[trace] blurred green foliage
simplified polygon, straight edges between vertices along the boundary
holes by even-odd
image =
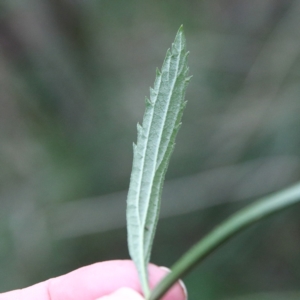
[[[155,68],[161,65],[165,52],[180,24],[184,24],[190,56],[191,72],[194,76],[187,93],[188,104],[169,170],[163,200],[162,218],[154,246],[153,263],[170,266],[185,251],[216,224],[248,201],[297,181],[300,174],[300,117],[300,59],[300,1],[283,0],[227,1],[176,1],[40,0],[5,0],[0,3],[0,254],[0,291],[23,287],[87,264],[108,259],[128,258],[125,225],[125,204],[132,159],[132,143],[136,138],[136,122],[141,121],[144,108],[144,98],[155,77]],[[300,238],[299,209],[295,208],[254,227],[225,246],[185,279],[191,299],[268,299],[275,296],[279,299],[294,299],[300,278]]]

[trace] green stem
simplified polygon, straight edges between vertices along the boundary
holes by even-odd
[[[178,261],[172,268],[172,272],[167,275],[152,291],[148,300],[159,300],[173,284],[180,278],[188,272],[195,266],[203,260],[217,248],[233,236],[254,223],[288,207],[300,201],[300,183],[276,193],[272,194],[257,201],[247,207],[242,209],[230,217],[218,226],[210,233],[195,245],[180,259]]]

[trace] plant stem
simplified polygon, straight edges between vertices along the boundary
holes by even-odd
[[[172,268],[172,272],[167,275],[152,291],[148,300],[159,300],[173,284],[180,278],[188,272],[195,266],[203,260],[217,248],[229,239],[244,229],[256,222],[284,209],[300,201],[300,184],[296,184],[288,188],[263,198],[244,208],[234,214],[218,226],[210,233],[195,245],[180,259],[178,261]]]

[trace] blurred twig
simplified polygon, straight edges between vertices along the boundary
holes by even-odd
[[[280,22],[276,23],[276,27],[271,35],[264,44],[260,52],[248,73],[241,90],[231,102],[224,114],[220,117],[210,142],[209,149],[210,156],[205,164],[210,165],[215,165],[226,160],[228,164],[237,161],[259,129],[263,128],[263,124],[269,121],[269,116],[272,116],[272,110],[276,109],[277,96],[285,79],[299,56],[300,50],[300,35],[299,31],[300,21],[299,17],[300,11],[300,1],[295,0]]]
[[[298,172],[300,171],[300,162],[298,158],[294,157],[274,157],[272,158],[260,159],[249,162],[211,170],[201,173],[172,180],[166,182],[163,194],[161,217],[168,217],[188,213],[200,209],[230,201],[244,200],[264,195],[277,190],[296,180]],[[68,203],[55,205],[51,211],[50,215],[51,229],[55,238],[65,238],[78,236],[120,228],[125,226],[125,212],[126,191],[115,193],[90,199],[85,199],[74,201]]]

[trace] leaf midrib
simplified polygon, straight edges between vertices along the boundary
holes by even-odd
[[[180,62],[182,54],[182,52],[181,41],[180,42],[180,49],[178,57],[176,66],[176,70],[171,90],[170,90],[166,109],[165,109],[163,122],[161,128],[159,135],[159,137],[155,153],[155,160],[154,158],[155,163],[155,167],[152,172],[151,177],[154,178],[154,176],[157,170],[157,165],[156,167],[157,162],[158,154],[161,142],[163,132],[166,120],[166,117],[168,113],[171,100],[175,85],[176,84],[179,67]],[[155,180],[152,180],[149,189],[149,193],[147,199],[150,197],[153,186],[153,181]],[[144,225],[141,229],[142,231],[142,235],[143,239],[142,239],[144,242]],[[171,56],[168,70],[170,70],[170,66],[172,58],[172,54],[170,54]],[[147,203],[147,213],[150,204],[150,200]],[[147,219],[147,214],[145,214],[145,218],[143,224],[145,224]],[[149,131],[150,132],[153,125],[153,123],[152,122]],[[180,40],[183,38],[181,37],[180,36]],[[147,141],[147,146],[148,144],[148,139]],[[175,48],[175,43],[174,46]]]

